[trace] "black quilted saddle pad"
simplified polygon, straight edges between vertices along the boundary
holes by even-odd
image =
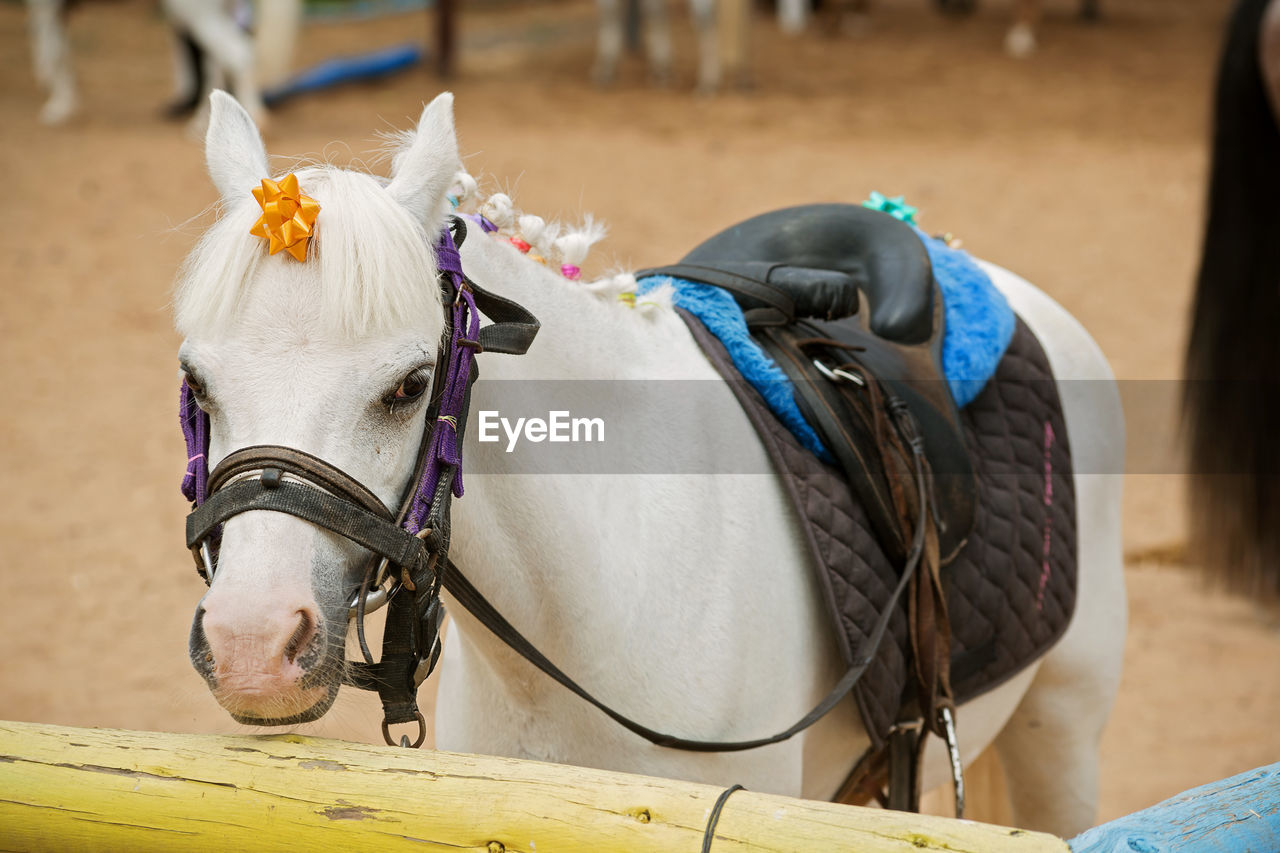
[[[974,529],[956,558],[943,569],[953,634],[952,685],[959,703],[991,690],[1046,653],[1066,629],[1074,608],[1077,576],[1076,510],[1070,448],[1059,394],[1041,344],[1020,318],[1011,343],[986,389],[960,413],[966,442],[978,480],[978,505]],[[900,572],[877,543],[866,515],[837,468],[826,465],[803,448],[734,367],[724,347],[694,316],[680,311],[696,340],[733,390],[764,443],[801,519],[841,652],[847,666],[886,605]],[[891,636],[852,693],[874,744],[879,746],[910,695],[909,650],[905,607],[891,619]]]

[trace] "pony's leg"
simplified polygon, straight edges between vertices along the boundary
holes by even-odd
[[[1041,341],[1057,379],[1075,467],[1078,550],[1077,596],[1072,621],[1061,639],[1042,660],[1029,689],[995,743],[1007,775],[1015,825],[1070,837],[1093,824],[1098,793],[1098,742],[1119,685],[1127,620],[1121,530],[1122,493],[1124,462],[1124,425],[1118,390],[1102,352],[1079,324],[1049,297],[1006,271],[983,265],[999,288]]]
[[[1098,744],[1118,687],[1126,622],[1122,559],[1118,539],[1120,504],[1119,474],[1090,474],[1077,477],[1080,540],[1080,575],[1075,618],[1065,637],[1045,658],[1027,694],[995,743],[1007,777],[1015,825],[1070,837],[1093,825],[1098,797]],[[1114,513],[1110,519],[1101,517],[1105,510]]]
[[[52,125],[62,124],[78,110],[78,97],[65,27],[65,10],[63,0],[28,0],[29,26],[34,62],[34,69],[38,81],[48,92],[48,98],[40,113],[41,122]]]
[[[597,0],[598,27],[597,40],[597,55],[592,71],[592,79],[598,85],[605,86],[613,83],[616,78],[617,70],[624,41],[622,0]]]
[[[253,6],[253,38],[255,45],[255,75],[258,86],[268,90],[285,82],[291,73],[297,38],[300,29],[303,9],[301,0],[259,0]]]
[[[843,33],[855,36],[863,36],[868,34],[871,28],[871,0],[852,0],[842,17],[840,28]]]
[[[807,27],[810,10],[809,5],[809,0],[778,0],[777,16],[780,29],[785,33],[792,35],[800,33]]]
[[[720,88],[722,75],[719,48],[719,37],[717,33],[717,0],[690,0],[690,7],[697,37],[699,58],[697,87],[699,92],[706,94],[714,93]],[[719,0],[719,2],[737,2],[737,0]]]
[[[653,79],[656,84],[662,86],[668,85],[672,77],[673,55],[673,48],[666,0],[641,0],[641,8],[645,29],[645,44]]]
[[[1026,58],[1035,52],[1037,45],[1035,31],[1041,16],[1041,0],[1016,0],[1014,11],[1014,22],[1005,39],[1004,46],[1007,53],[1016,58]]]
[[[725,77],[731,85],[745,89],[751,86],[750,72],[752,5],[751,0],[719,0],[719,12],[716,24],[719,55]]]
[[[267,116],[255,74],[254,48],[249,37],[229,14],[218,4],[211,4],[202,0],[163,0],[165,12],[178,27],[188,32],[209,59],[225,73],[237,98],[261,128]]]
[[[174,78],[174,97],[164,109],[165,117],[176,119],[189,116],[197,111],[208,88],[206,84],[207,78],[203,54],[199,46],[188,33],[171,26],[172,65]]]

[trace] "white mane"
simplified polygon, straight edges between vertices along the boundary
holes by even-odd
[[[374,333],[396,319],[440,309],[432,236],[385,191],[383,178],[321,164],[295,171],[302,191],[322,206],[305,266],[317,279],[317,294],[323,314],[343,336],[362,336]],[[178,331],[188,337],[196,330],[215,330],[236,317],[246,292],[264,265],[297,263],[283,253],[268,257],[263,240],[249,233],[262,210],[247,192],[243,200],[227,207],[185,260],[175,291],[175,320]],[[499,192],[482,199],[471,176],[459,172],[452,196],[462,208],[476,211],[500,226],[491,239],[523,238],[532,246],[527,256],[558,273],[562,264],[581,265],[591,246],[605,236],[604,226],[587,215],[581,227],[571,228],[517,211],[510,197]],[[664,289],[637,302],[635,277],[625,272],[580,282],[561,277],[565,286],[581,289],[605,301],[644,311],[670,307],[670,294]]]
[[[322,312],[344,336],[364,336],[400,318],[441,310],[433,245],[435,240],[413,216],[387,193],[379,177],[329,166],[315,166],[296,171],[301,191],[317,200],[322,207],[303,269],[315,279]],[[196,330],[213,330],[235,318],[248,288],[258,275],[273,264],[298,265],[286,252],[269,257],[263,240],[249,233],[262,210],[247,191],[241,201],[228,206],[186,259],[175,291],[175,322],[179,332],[188,337]]]
[[[580,268],[592,247],[606,236],[608,227],[588,213],[579,225],[567,226],[558,221],[549,221],[517,208],[509,195],[500,192],[484,197],[477,192],[475,178],[460,172],[451,194],[461,208],[483,216],[499,229],[488,237],[516,243],[522,241],[529,247],[522,250],[529,260],[545,266],[564,287],[596,296],[600,301],[647,314],[654,310],[671,309],[672,289],[664,284],[637,300],[637,283],[633,273],[617,270],[592,280],[569,277],[567,268]]]

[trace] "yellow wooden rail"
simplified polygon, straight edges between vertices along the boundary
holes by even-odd
[[[0,850],[67,851],[414,850],[551,853],[582,850],[638,853],[700,850],[706,820],[720,790],[712,786],[510,759],[380,747],[292,735],[262,736],[182,735],[0,722]],[[999,853],[1068,853],[1066,842],[1051,836],[972,822],[905,814],[739,791],[730,798],[716,829],[712,851],[863,851],[869,853],[936,851]]]

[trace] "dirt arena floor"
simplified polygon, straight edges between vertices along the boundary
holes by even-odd
[[[1101,821],[1146,806],[1186,788],[1280,759],[1280,621],[1247,603],[1204,592],[1193,567],[1182,565],[1184,483],[1171,450],[1176,386],[1200,227],[1210,89],[1225,0],[1106,0],[1102,24],[1080,25],[1068,0],[1048,0],[1040,54],[1022,63],[999,52],[1009,0],[992,0],[970,21],[942,20],[925,0],[882,0],[859,35],[782,37],[769,19],[755,22],[754,89],[709,99],[693,95],[687,20],[678,17],[682,62],[671,90],[648,89],[640,60],[631,60],[610,93],[590,87],[592,10],[588,1],[465,4],[456,117],[468,165],[490,190],[509,189],[525,210],[571,219],[589,211],[609,222],[612,234],[592,258],[590,272],[671,261],[704,236],[746,215],[797,202],[861,200],[872,190],[907,195],[930,231],[955,231],[970,250],[1025,275],[1070,309],[1097,338],[1126,387],[1131,458],[1125,513],[1131,627],[1120,697],[1104,740]],[[186,732],[244,732],[218,708],[185,658],[188,623],[203,588],[183,547],[182,444],[176,421],[176,346],[167,304],[174,271],[204,224],[214,193],[204,174],[201,149],[182,127],[156,118],[170,90],[166,33],[150,1],[86,4],[71,22],[84,114],[68,128],[41,127],[20,3],[0,1],[0,388],[0,718]],[[376,86],[358,86],[300,99],[277,112],[266,138],[271,151],[347,162],[373,158],[374,130],[403,127],[443,85],[423,69]],[[425,18],[411,15],[355,24],[309,26],[301,35],[299,65],[430,35]],[[378,738],[374,699],[347,695],[316,731],[359,740]]]

